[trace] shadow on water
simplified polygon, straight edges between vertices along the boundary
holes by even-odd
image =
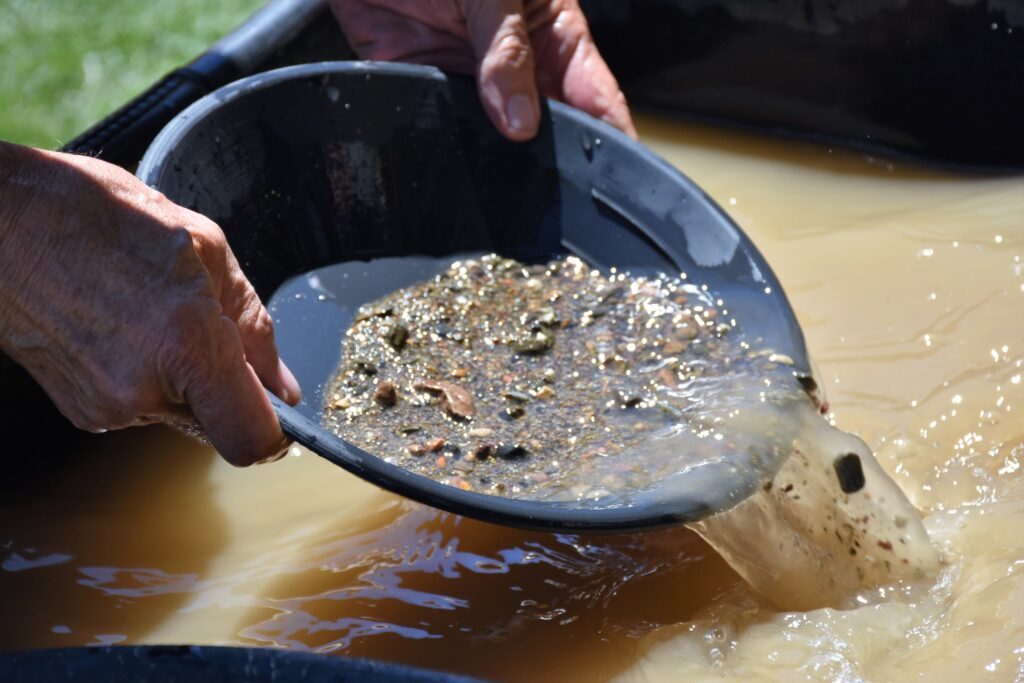
[[[606,680],[634,661],[641,637],[659,626],[683,622],[739,586],[742,580],[700,539],[684,527],[640,534],[604,535],[544,534],[494,526],[403,501],[359,520],[343,519],[285,560],[288,565],[269,586],[263,586],[253,608],[241,623],[239,635],[245,643],[380,659],[501,680]]]
[[[168,583],[193,584],[225,543],[224,519],[212,502],[209,470],[216,454],[164,428],[147,428],[90,438],[70,452],[59,455],[50,466],[0,490],[0,650],[139,640],[190,597],[186,591],[164,591]]]

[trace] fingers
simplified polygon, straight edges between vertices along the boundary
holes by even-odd
[[[626,99],[613,75],[588,34],[585,39],[581,41],[566,70],[563,80],[563,88],[564,98],[567,103],[601,119],[624,132],[632,138],[637,139],[637,133],[631,117]]]
[[[215,447],[227,461],[236,466],[245,466],[274,459],[283,454],[288,445],[272,407],[253,368],[244,359],[242,342],[235,324],[224,316],[210,328],[211,335],[203,350],[209,357],[205,360],[197,358],[184,372],[183,381],[184,387],[183,396]]]
[[[253,369],[264,386],[289,405],[296,405],[301,399],[301,390],[298,382],[290,370],[278,354],[271,317],[248,282],[242,277],[242,286],[244,290],[241,309],[230,313],[225,308],[225,314],[236,323],[245,354],[245,359]]]
[[[195,213],[196,223],[192,230],[194,247],[211,278],[213,291],[220,301],[222,313],[236,324],[247,362],[251,365],[264,386],[289,405],[296,405],[301,399],[301,389],[295,377],[279,356],[271,317],[242,271],[230,248],[222,231],[217,225]]]
[[[233,319],[224,314],[225,307],[219,299],[229,291],[238,289],[238,281],[245,281],[224,242],[222,250],[215,239],[204,241],[204,247],[197,252],[190,250],[198,230],[185,245],[179,244],[179,259],[185,264],[177,270],[183,271],[176,287],[155,303],[160,323],[151,334],[157,345],[153,375],[159,383],[162,406],[158,413],[172,424],[178,422],[169,407],[188,407],[215,447],[229,463],[244,466],[274,458],[283,453],[287,443],[268,397],[251,365],[247,363],[240,328]],[[227,273],[228,281],[216,286],[212,273]],[[263,338],[276,359],[272,336]],[[210,267],[205,264],[212,258],[221,265]]]
[[[405,0],[331,0],[330,4],[351,44],[363,58],[407,61],[467,72],[474,64],[481,101],[492,122],[505,135],[514,140],[527,140],[536,135],[540,119],[538,83],[543,94],[562,100],[608,122],[635,138],[636,134],[625,97],[593,41],[578,0],[448,0],[416,3]]]
[[[491,120],[502,133],[513,140],[527,140],[536,135],[540,119],[539,97],[535,77],[533,52],[521,0],[489,0],[482,2],[470,0],[460,0],[471,45],[478,63],[477,77],[481,100]]]
[[[637,137],[626,99],[612,73],[596,47],[584,15],[575,0],[564,0],[556,4],[545,0],[530,0],[527,11],[529,24],[544,94],[561,100],[611,124],[632,137]]]

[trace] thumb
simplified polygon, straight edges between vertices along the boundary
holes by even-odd
[[[517,141],[530,139],[536,134],[540,118],[539,97],[535,77],[534,57],[521,0],[460,0],[477,66],[478,87],[483,105],[495,126],[507,137]]]

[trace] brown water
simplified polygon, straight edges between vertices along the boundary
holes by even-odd
[[[925,524],[950,562],[934,583],[866,591],[846,609],[780,612],[755,594],[698,536],[684,529],[625,536],[546,535],[494,527],[423,508],[382,493],[307,453],[252,470],[233,470],[210,453],[160,429],[103,437],[92,452],[76,453],[52,481],[26,483],[0,500],[0,646],[4,649],[103,642],[187,642],[271,645],[375,657],[511,680],[1024,680],[1024,421],[1024,187],[1024,179],[961,178],[896,167],[856,155],[648,121],[640,121],[643,138],[713,195],[752,235],[787,288],[826,386],[836,425],[861,437],[925,515]]]

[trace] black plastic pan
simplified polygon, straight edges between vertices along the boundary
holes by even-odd
[[[810,372],[802,334],[779,284],[757,249],[727,215],[692,182],[640,144],[575,109],[553,102],[545,104],[541,133],[531,143],[510,143],[495,130],[480,107],[473,83],[427,67],[361,62],[335,62],[290,67],[244,79],[213,93],[187,109],[158,136],[139,165],[138,177],[179,203],[211,217],[223,227],[241,264],[275,317],[280,351],[304,387],[304,401],[294,409],[274,400],[284,431],[327,459],[376,484],[432,506],[495,522],[537,529],[624,530],[677,524],[698,519],[742,500],[774,472],[707,470],[678,499],[648,505],[598,509],[510,499],[459,490],[398,468],[334,436],[321,427],[322,388],[337,367],[341,339],[357,306],[432,274],[458,254],[496,252],[525,261],[538,261],[569,252],[600,268],[616,267],[633,272],[684,272],[728,300],[731,311],[772,348],[797,360],[797,371]],[[337,269],[309,272],[339,263],[349,264],[340,275]]]

